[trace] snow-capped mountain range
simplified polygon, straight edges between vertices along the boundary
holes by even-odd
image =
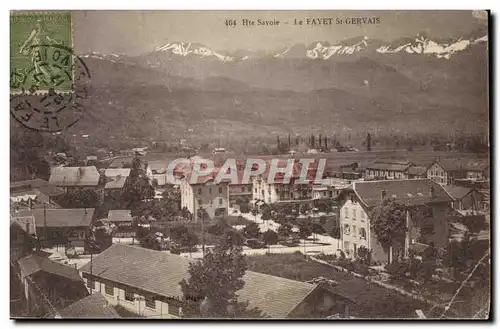
[[[488,40],[487,35],[474,40],[460,39],[455,42],[449,43],[439,43],[422,36],[418,35],[413,42],[409,42],[396,47],[386,46],[382,46],[377,49],[377,53],[393,53],[404,52],[412,54],[429,54],[434,55],[438,58],[449,59],[455,53],[466,50],[471,44],[475,44],[485,42]]]
[[[465,50],[474,44],[480,43],[484,43],[488,41],[487,35],[474,39],[457,39],[454,41],[436,41],[422,35],[418,35],[413,38],[409,38],[391,43],[384,43],[378,40],[374,40],[365,36],[351,39],[332,45],[327,42],[315,42],[308,46],[298,44],[284,49],[271,55],[276,59],[297,58],[303,57],[304,58],[329,60],[334,56],[347,56],[365,52],[376,52],[380,54],[392,54],[396,53],[421,54],[431,55],[441,59],[449,59],[454,54]],[[171,54],[185,57],[192,56],[202,58],[214,59],[221,62],[232,62],[240,60],[246,60],[256,57],[248,55],[242,55],[241,52],[237,55],[233,55],[229,53],[225,54],[213,50],[206,46],[197,43],[181,42],[175,42],[156,47],[155,52],[166,52]]]
[[[216,58],[218,60],[222,62],[232,62],[235,58],[230,56],[224,55],[214,51],[207,47],[196,43],[184,42],[180,42],[178,43],[168,43],[164,45],[160,46],[155,49],[156,52],[170,52],[173,54],[186,57],[186,56],[193,55],[203,58],[208,57]]]

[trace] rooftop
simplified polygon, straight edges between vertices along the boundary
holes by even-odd
[[[130,210],[109,210],[108,215],[108,220],[111,222],[118,222],[131,221],[133,220]]]
[[[408,179],[404,180],[392,180],[370,181],[357,181],[352,183],[352,190],[358,195],[360,199],[366,206],[371,207],[380,204],[382,197],[382,191],[384,191],[387,198],[393,198],[410,206],[422,205],[431,203],[448,202],[454,201],[443,188],[442,186],[429,179]],[[431,187],[433,190],[433,198],[430,193]]]
[[[105,170],[105,176],[108,177],[115,177],[117,176],[128,177],[130,174],[131,169],[129,168],[109,168]]]
[[[447,186],[443,186],[443,187],[448,193],[451,197],[457,200],[460,200],[472,191],[472,189],[470,188],[454,185],[445,185]]]
[[[407,161],[391,160],[383,160],[379,159],[381,160],[376,160],[372,163],[366,165],[366,169],[376,170],[380,170],[397,171],[402,172],[406,171],[411,164],[411,163]]]
[[[111,318],[121,318],[113,307],[106,299],[101,293],[97,292],[75,302],[67,307],[63,309],[58,311],[59,315],[63,318],[81,318],[88,319]]]
[[[415,175],[420,176],[425,175],[427,171],[427,167],[421,166],[412,166],[408,168],[408,174],[411,175]]]
[[[128,178],[128,176],[112,176],[114,177],[109,177],[107,178],[108,180],[105,185],[105,189],[120,189],[124,187]]]
[[[90,226],[94,213],[95,209],[93,208],[58,209],[45,209],[22,210],[12,215],[12,218],[17,221],[23,223],[30,222],[31,217],[37,227],[86,227]]]
[[[436,161],[439,164],[447,171],[455,171],[459,170],[474,171],[482,171],[486,170],[489,166],[488,160],[478,159],[441,159]]]
[[[97,186],[99,181],[100,175],[95,166],[89,166],[87,167],[53,167],[51,170],[51,175],[49,181],[50,185],[61,186]]]
[[[20,259],[18,262],[21,269],[22,277],[26,277],[41,271],[52,274],[67,278],[76,281],[83,282],[82,278],[79,276],[78,272],[75,268],[61,264],[40,256],[33,254]]]
[[[196,261],[163,252],[127,245],[115,244],[93,259],[93,274],[99,277],[141,289],[153,293],[167,297],[182,297],[182,292],[179,283],[183,278],[187,278],[189,263]],[[245,285],[238,293],[239,299],[243,301],[248,301],[250,308],[257,307],[264,313],[272,317],[283,318],[290,314],[299,303],[317,287],[316,285],[287,279],[270,275],[247,271],[244,277]],[[90,273],[90,263],[79,269],[84,273]]]

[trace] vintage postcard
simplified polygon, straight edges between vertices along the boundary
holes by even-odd
[[[489,319],[491,298],[490,195],[489,12],[480,10],[438,11],[11,11],[10,17],[10,314],[13,319],[309,319]]]

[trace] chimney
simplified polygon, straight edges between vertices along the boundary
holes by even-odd
[[[385,200],[386,198],[386,193],[387,195],[386,190],[382,190],[381,193],[381,200]]]
[[[431,198],[431,199],[435,197],[434,191],[434,187],[431,183],[431,185],[429,185],[429,198]]]

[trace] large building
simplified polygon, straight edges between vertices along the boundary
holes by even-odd
[[[368,164],[365,169],[365,178],[368,179],[408,179],[408,170],[412,165],[410,161],[404,160],[381,159],[377,159],[372,163]]]
[[[470,182],[484,181],[489,179],[489,173],[490,167],[488,162],[484,160],[454,159],[435,160],[427,171],[427,177],[442,185],[450,185],[457,184],[461,181],[472,181]]]
[[[104,188],[104,192],[106,197],[110,197],[114,199],[119,199],[122,197],[131,169],[129,168],[109,168],[105,170],[106,182]]]
[[[84,282],[75,268],[55,262],[46,258],[32,254],[20,259],[19,258],[17,270],[22,284],[24,297],[26,304],[26,310],[33,316],[45,317],[49,314],[52,316],[58,316],[58,310],[63,308],[84,297],[88,296],[88,292],[84,285]]]
[[[76,208],[74,209],[41,209],[23,210],[15,213],[10,217],[29,235],[35,237],[40,242],[42,246],[62,245],[66,245],[83,248],[88,236],[91,224],[93,220],[95,208]]]
[[[144,317],[157,319],[164,318],[183,318],[182,291],[179,282],[183,279],[188,279],[189,275],[188,271],[189,263],[194,260],[166,253],[128,245],[115,244],[94,258],[92,264],[88,263],[79,270],[90,291],[94,293],[101,292],[111,304],[121,306],[131,312]],[[322,286],[249,271],[242,277],[245,283],[243,288],[237,292],[239,302],[248,302],[250,309],[257,307],[263,317],[275,318],[312,317],[316,314],[325,316],[338,313],[343,314],[348,306],[352,301],[340,292],[336,293],[335,287],[325,290]]]
[[[61,187],[67,192],[74,189],[91,189],[97,192],[102,198],[104,193],[104,186],[99,186],[100,180],[100,174],[94,165],[87,167],[52,167],[49,182],[50,185]]]
[[[61,188],[51,185],[46,181],[42,179],[34,179],[25,181],[12,182],[10,186],[10,192],[11,210],[15,211],[25,209],[46,207],[53,208],[57,208],[61,207],[57,203],[57,198],[64,195],[65,191]]]
[[[338,198],[342,205],[339,214],[341,229],[342,250],[351,257],[357,254],[358,249],[363,246],[372,251],[372,259],[376,261],[387,262],[389,258],[388,250],[383,248],[371,230],[370,215],[371,210],[385,199],[392,198],[406,205],[406,219],[407,231],[405,241],[399,245],[395,244],[393,251],[393,256],[406,256],[409,250],[420,240],[422,227],[432,227],[433,235],[426,238],[425,242],[433,242],[441,252],[448,246],[448,225],[446,221],[450,209],[449,204],[455,200],[438,184],[428,179],[410,179],[405,180],[358,181],[353,183],[351,187],[344,190]],[[422,210],[418,214],[424,214],[422,218],[415,222],[412,217],[415,209]]]
[[[286,179],[285,174],[281,172],[277,172],[275,177],[270,177],[270,165],[268,164],[265,171],[260,175],[252,177],[253,196],[252,201],[255,204],[264,203],[268,204],[275,203],[288,203],[298,205],[308,203],[312,205],[313,197],[313,182],[316,171],[315,165],[310,165],[303,180],[300,179],[302,165],[298,162],[294,162],[289,180]],[[286,164],[286,160],[278,163],[278,167],[283,168]]]
[[[218,172],[213,171],[211,174],[201,177],[197,177],[196,182],[191,182],[191,176],[189,175],[182,181],[180,186],[181,192],[181,207],[186,209],[193,215],[193,219],[197,220],[201,219],[202,213],[206,213],[211,218],[222,218],[228,215],[229,201],[229,181],[223,181],[218,184],[214,183]]]

